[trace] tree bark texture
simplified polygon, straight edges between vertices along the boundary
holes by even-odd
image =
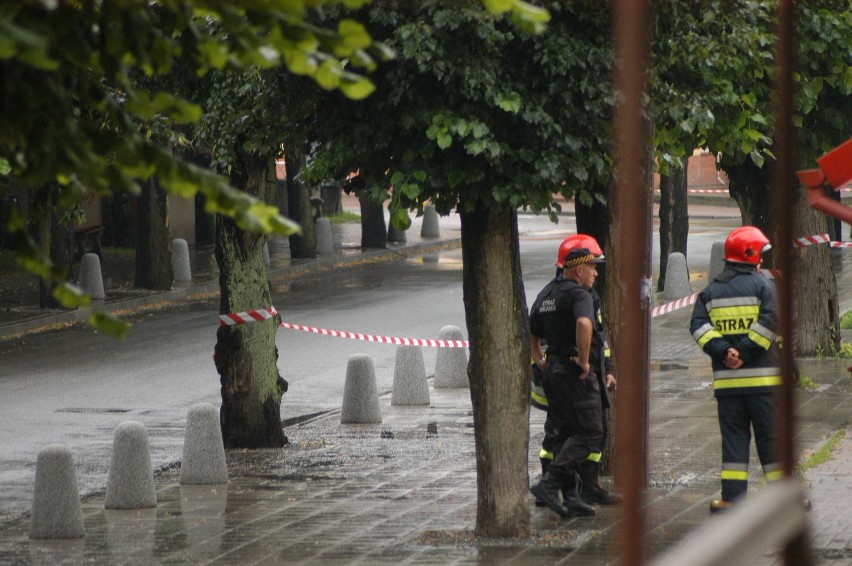
[[[596,239],[604,253],[608,257],[611,238],[610,228],[611,222],[610,197],[611,191],[609,185],[594,187],[593,192],[603,197],[605,202],[600,202],[596,197],[590,205],[585,205],[575,195],[575,209],[577,232],[590,235]],[[599,275],[596,283],[598,291],[606,287],[607,273],[606,263],[598,268]],[[601,293],[604,304],[607,298]]]
[[[361,217],[361,248],[377,248],[382,249],[387,247],[387,229],[385,223],[383,203],[374,201],[366,191],[360,191],[359,198]]]
[[[39,242],[42,250],[54,265],[65,270],[67,275],[71,273],[73,261],[73,231],[68,220],[64,218],[62,214],[54,210],[47,213],[47,217],[39,217],[38,222]],[[60,302],[53,296],[51,286],[39,277],[39,302],[40,308],[63,308]]]
[[[275,339],[279,317],[267,320],[230,326],[221,326],[217,332],[217,342],[214,352],[214,359],[221,383],[222,405],[220,415],[225,448],[248,448],[281,447],[287,442],[281,426],[280,403],[282,395],[287,389],[287,383],[280,375],[276,364],[278,355]],[[220,314],[270,308],[272,304],[263,256],[264,235],[243,232],[230,218],[218,217],[216,233],[216,257],[220,271]],[[234,185],[261,199],[267,184],[267,160],[263,157],[243,156],[240,175],[231,175]]]
[[[102,204],[102,218],[104,229],[102,238],[104,246],[134,248],[136,244],[136,237],[135,198],[126,193],[118,192],[104,198]]]
[[[160,184],[158,176],[154,175],[142,184],[141,194],[138,201],[138,236],[136,240],[135,287],[153,290],[170,290],[174,277],[172,262],[173,247],[169,231],[169,218],[167,194]]]
[[[601,466],[601,473],[609,475],[614,467],[614,459],[624,456],[613,455],[618,437],[618,415],[620,402],[645,405],[637,413],[641,421],[631,422],[629,426],[638,428],[644,432],[641,437],[643,461],[632,464],[643,470],[647,482],[648,463],[650,378],[650,322],[652,230],[653,222],[653,173],[654,169],[652,141],[654,137],[653,124],[645,120],[646,133],[642,161],[642,178],[628,187],[632,190],[641,192],[641,199],[625,198],[611,200],[610,245],[605,251],[608,277],[603,287],[597,287],[604,306],[603,313],[616,366],[616,377],[620,385],[630,380],[639,381],[629,390],[640,393],[633,398],[612,394],[612,407],[609,413],[609,435]],[[639,343],[627,344],[623,340],[626,316],[637,312],[641,318],[644,332]],[[639,267],[645,281],[629,281],[622,269],[630,255],[638,256],[641,252],[642,263]],[[626,236],[623,224],[628,215],[643,218],[642,240],[636,241]],[[634,367],[621,362],[622,354],[627,347],[636,349],[638,362]],[[618,210],[616,200],[624,203],[627,208]],[[641,206],[633,206],[640,200]],[[640,292],[638,296],[636,290],[638,286]]]
[[[471,344],[468,372],[473,410],[477,474],[477,508],[476,531],[477,536],[527,538],[530,533],[530,521],[528,489],[529,397],[528,383],[530,368],[529,334],[519,256],[517,217],[513,209],[506,207],[498,210],[479,210],[461,213],[463,261],[463,289],[467,328]]]
[[[689,226],[687,199],[687,160],[684,160],[684,168],[672,168],[669,175],[660,177],[659,233],[660,253],[660,264],[657,291],[661,293],[664,289],[668,258],[671,253],[681,253],[687,256],[687,242]]]
[[[732,166],[726,166],[723,160],[723,167],[729,179],[729,194],[739,205],[743,225],[752,225],[758,227],[768,236],[774,232],[771,214],[770,181],[770,173],[768,167],[759,168],[750,159],[741,164]]]
[[[796,280],[794,289],[795,305],[792,318],[795,322],[795,344],[793,352],[795,356],[814,356],[821,352],[825,354],[836,352],[840,346],[840,322],[838,294],[832,255],[845,252],[841,250],[833,250],[825,244],[794,248],[793,262]],[[800,191],[796,200],[794,212],[795,224],[794,234],[798,237],[824,233],[827,229],[828,219],[824,214],[808,207],[805,195]]]
[[[314,224],[312,208],[310,202],[309,187],[297,179],[297,175],[305,165],[305,155],[291,150],[287,155],[287,193],[289,218],[298,223],[302,229],[302,235],[294,234],[289,237],[290,254],[292,259],[312,259],[317,257],[316,248],[316,233]]]

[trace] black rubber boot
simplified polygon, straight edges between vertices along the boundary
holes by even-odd
[[[568,517],[595,516],[595,511],[594,507],[588,504],[579,496],[575,494],[575,496],[563,499],[563,507],[565,508]]]
[[[621,496],[609,492],[599,485],[599,464],[595,462],[587,461],[580,465],[580,478],[582,486],[580,491],[580,495],[584,501],[590,504],[611,505],[615,505],[619,504],[624,500]]]
[[[530,490],[536,498],[542,501],[549,508],[562,516],[566,516],[568,513],[561,503],[559,493],[562,486],[561,479],[548,472],[538,483],[530,488]]]
[[[562,491],[563,500],[566,501],[570,499],[578,497],[578,492],[577,488],[578,482],[578,476],[576,472],[571,472],[566,482],[563,484]]]
[[[542,478],[547,473],[551,460],[546,458],[540,458],[540,462],[542,471]],[[541,499],[537,498],[535,500],[535,506],[542,507],[547,506]]]

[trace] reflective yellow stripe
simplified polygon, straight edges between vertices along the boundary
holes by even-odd
[[[718,338],[722,338],[722,334],[715,330],[710,330],[702,335],[696,340],[699,347],[703,348],[706,343],[713,339]]]
[[[602,453],[600,452],[592,452],[588,455],[587,460],[590,461],[598,463],[599,463],[602,457]]]
[[[721,479],[725,480],[748,481],[748,471],[730,470],[721,470]]]
[[[554,456],[553,453],[542,448],[539,454],[539,458],[542,459],[553,460]]]
[[[607,358],[611,358],[611,349],[607,347],[607,348],[604,349],[604,357]]]
[[[750,327],[757,321],[760,311],[759,305],[739,305],[737,306],[719,307],[711,310],[708,314],[716,330],[723,335],[730,334],[744,334],[749,331]]]
[[[763,376],[759,377],[746,377],[740,378],[718,379],[714,380],[714,389],[726,389],[752,387],[773,386],[780,385],[782,381],[781,376]]]
[[[774,471],[765,471],[765,477],[766,481],[775,481],[783,478],[783,470],[776,470]]]
[[[537,394],[534,390],[531,390],[530,393],[532,400],[543,406],[549,406],[549,404],[546,396],[541,395]]]
[[[768,350],[771,345],[771,341],[759,334],[753,330],[748,331],[748,338],[750,339],[764,348]]]

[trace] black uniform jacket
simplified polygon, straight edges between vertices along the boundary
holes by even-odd
[[[714,376],[714,396],[768,392],[781,383],[776,336],[778,309],[774,282],[758,272],[755,267],[739,264],[727,263],[724,271],[711,282],[698,296],[691,319],[690,330],[698,345],[711,357]],[[729,347],[737,348],[744,363],[739,369],[732,370],[725,367],[723,362]]]

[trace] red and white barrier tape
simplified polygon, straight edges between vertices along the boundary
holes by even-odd
[[[803,247],[825,243],[832,243],[828,234],[816,234],[814,235],[798,238],[794,242],[794,247]]]
[[[696,293],[666,304],[653,308],[650,315],[653,318],[685,307],[695,303],[699,294],[700,293]]]
[[[266,320],[273,318],[278,313],[273,306],[268,309],[262,309],[243,312],[220,315],[220,326],[228,326]]]
[[[460,348],[466,348],[469,344],[467,340],[441,340],[427,339],[405,338],[369,335],[358,333],[324,329],[283,322],[279,325],[285,328],[304,331],[329,336],[346,338],[364,341],[390,344],[435,347]]]

